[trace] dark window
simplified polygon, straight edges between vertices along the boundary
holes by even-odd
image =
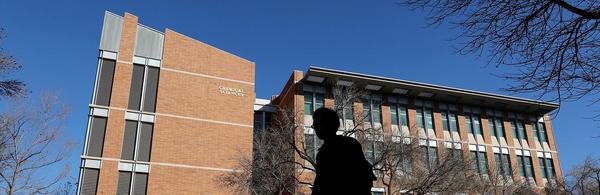
[[[304,94],[304,111],[305,115],[312,115],[313,111],[313,96],[312,92],[305,91]]]
[[[372,109],[371,108],[371,104],[369,99],[363,99],[363,116],[364,122],[370,123],[371,121],[371,113]]]
[[[140,106],[142,91],[144,75],[144,66],[140,65],[133,65],[133,66],[130,91],[129,98],[128,109],[135,110],[140,110]]]
[[[149,123],[141,123],[141,126],[139,134],[139,140],[138,138],[139,143],[138,147],[137,160],[142,161],[147,161],[147,163],[150,159],[150,155],[151,145],[152,138],[153,124]]]
[[[98,75],[97,90],[95,96],[95,100],[94,104],[98,105],[107,106],[109,105],[112,88],[113,76],[114,78],[115,61],[113,60],[101,59],[99,77]]]
[[[407,110],[406,106],[401,106],[399,107],[400,115],[400,122],[402,126],[404,126],[408,127],[408,117]]]
[[[92,116],[91,128],[89,134],[88,146],[87,151],[87,155],[90,156],[97,157],[101,157],[103,148],[104,140],[106,125],[107,118],[101,117]]]
[[[473,163],[473,170],[479,173],[480,174],[488,174],[487,161],[487,159],[486,152],[482,151],[471,151],[471,155]]]
[[[138,122],[136,121],[132,121],[126,120],[124,135],[124,139],[122,148],[121,159],[128,160],[133,160],[135,148],[136,136],[137,130],[137,126]]]
[[[157,91],[159,74],[159,68],[153,67],[148,67],[146,81],[144,96],[144,100],[143,111],[150,112],[155,112],[156,102]]]
[[[123,195],[128,195],[129,193],[130,188],[131,184],[131,178],[132,172],[119,171],[119,175],[117,189],[117,194],[120,195],[125,194]]]
[[[135,173],[135,176],[133,190],[132,194],[137,195],[147,194],[146,193],[147,186],[148,174],[146,173]]]
[[[96,194],[97,186],[99,175],[99,169],[97,169],[83,168],[83,173],[80,190],[80,194],[83,195],[92,195]]]

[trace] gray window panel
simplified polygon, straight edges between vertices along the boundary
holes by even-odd
[[[124,137],[121,155],[121,159],[128,160],[133,160],[135,147],[135,143],[137,128],[137,121],[131,121],[127,120],[126,123],[124,133]]]
[[[141,126],[139,134],[139,143],[138,147],[137,160],[142,161],[147,161],[147,163],[150,159],[150,155],[151,145],[152,138],[153,124],[149,123],[141,123]]]
[[[130,172],[120,171],[119,174],[117,190],[117,194],[120,195],[128,195],[129,193],[130,188],[131,184],[131,178],[132,172]]]
[[[144,66],[138,65],[134,65],[133,68],[131,82],[130,92],[129,96],[128,109],[136,110],[140,110],[140,106],[142,90],[143,81],[144,73]]]
[[[83,174],[80,189],[80,194],[83,195],[92,195],[96,194],[97,186],[99,175],[99,169],[94,169],[84,168],[83,170]]]
[[[88,142],[87,155],[90,156],[97,157],[101,157],[103,148],[105,132],[106,126],[107,118],[101,117],[92,117],[92,123],[89,135],[90,136]]]
[[[101,64],[99,76],[98,78],[97,89],[95,96],[95,100],[94,104],[98,105],[107,106],[109,105],[112,88],[112,87],[115,65],[115,60],[101,59]]]
[[[148,67],[147,77],[145,89],[144,100],[143,111],[150,112],[155,112],[156,103],[157,91],[159,75],[159,69],[155,67]]]
[[[137,195],[145,195],[146,193],[147,186],[148,174],[146,173],[135,173],[135,176],[133,190],[132,194]]]

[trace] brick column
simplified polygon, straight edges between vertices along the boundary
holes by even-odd
[[[434,102],[433,107],[433,119],[436,136],[437,139],[444,140],[443,126],[441,112],[440,114],[439,104],[438,102]]]

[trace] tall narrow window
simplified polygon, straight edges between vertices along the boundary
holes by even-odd
[[[451,111],[443,110],[441,113],[443,126],[443,130],[445,131],[454,132],[458,132],[457,117],[456,113]]]
[[[305,115],[312,115],[315,110],[319,108],[324,106],[324,91],[322,87],[305,84],[304,87],[304,111]]]
[[[82,182],[79,190],[79,194],[84,195],[92,195],[96,194],[99,175],[99,169],[87,168],[83,168],[83,170],[81,182]]]
[[[474,134],[477,135],[482,135],[482,132],[481,119],[479,115],[480,114],[466,113],[465,114],[465,118],[467,126],[468,133]]]
[[[390,105],[391,119],[392,125],[399,125],[398,107],[396,104],[392,104]]]
[[[120,195],[124,194],[125,195],[129,194],[131,183],[132,177],[132,172],[123,171],[119,171],[119,175],[117,187],[117,194]]]
[[[523,140],[527,140],[527,136],[525,130],[525,126],[524,121],[520,120],[512,119],[511,122],[511,128],[513,132],[513,137],[517,139]]]
[[[510,167],[510,162],[508,158],[508,154],[494,153],[494,159],[496,163],[496,174],[501,175],[507,177],[511,177],[512,175],[512,170]]]
[[[534,179],[532,161],[530,156],[518,155],[517,156],[518,160],[518,164],[520,171],[520,175],[525,178],[528,178],[531,182],[531,179]]]
[[[86,155],[89,156],[98,157],[102,157],[102,153],[103,149],[104,141],[106,126],[107,118],[102,117],[92,116],[91,123],[91,128],[89,133],[87,151]]]
[[[134,121],[126,120],[124,134],[124,140],[123,142],[121,155],[121,159],[128,160],[133,160],[135,150],[137,131],[138,122]]]
[[[439,159],[438,156],[438,151],[437,147],[424,145],[420,147],[421,153],[421,159],[423,163],[428,163],[426,164],[430,169],[434,169],[436,167],[437,167]]]
[[[383,152],[383,139],[382,134],[378,134],[376,135],[368,135],[368,139],[366,155],[367,160],[374,166],[381,166],[380,162]]]
[[[417,113],[417,117],[418,127],[421,128],[428,129],[432,129],[434,128],[433,121],[433,114],[431,108],[424,107],[420,107],[416,109]]]
[[[555,178],[554,177],[555,173],[554,170],[553,163],[551,158],[539,158],[540,171],[542,175],[542,178],[549,179]]]
[[[156,103],[157,91],[159,75],[159,68],[155,67],[147,67],[147,72],[145,88],[144,93],[144,98],[143,111],[148,112],[155,112]]]
[[[95,95],[94,104],[104,106],[109,106],[110,99],[114,74],[116,60],[102,59],[101,58],[100,63],[99,72]]]
[[[150,154],[152,137],[153,125],[152,123],[148,123],[142,122],[138,125],[138,121],[131,121],[127,120],[125,126],[124,139],[122,149],[122,153],[121,158],[125,160],[132,160],[150,162]],[[136,158],[134,160],[134,153]]]
[[[485,151],[471,151],[472,162],[473,170],[480,174],[488,174],[487,159],[487,157]]]
[[[135,64],[133,66],[131,83],[129,99],[128,105],[128,109],[135,110],[141,110],[147,112],[155,112],[157,91],[159,74],[159,68],[155,67]]]
[[[119,175],[117,187],[117,193],[118,195],[125,194],[123,195],[134,194],[136,195],[141,194],[146,194],[147,188],[148,173],[131,172],[127,171],[119,171]]]
[[[504,136],[504,126],[502,121],[503,120],[498,117],[490,117],[489,119],[488,117],[489,128],[491,135],[496,137],[499,138],[503,138]]]
[[[134,64],[133,66],[131,84],[130,90],[129,97],[128,109],[135,110],[140,110],[140,106],[142,93],[145,68],[145,66],[141,65]]]
[[[546,142],[547,142],[547,135],[545,125],[543,122],[539,122],[536,120],[532,120],[531,123],[532,128],[534,136],[535,141]]]
[[[377,95],[367,95],[362,99],[363,105],[363,119],[365,123],[371,123],[371,122],[380,124],[381,122],[381,96]]]

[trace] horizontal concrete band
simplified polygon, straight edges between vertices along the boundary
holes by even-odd
[[[171,114],[161,113],[153,113],[141,112],[142,113],[151,115],[169,117],[181,119],[191,120],[205,122],[219,124],[236,126],[248,128],[253,128],[253,125],[238,123],[233,122],[216,120],[199,118]],[[97,105],[91,104],[88,106],[95,108],[106,108],[110,110],[117,110],[127,112],[132,112],[141,113],[139,112],[141,111],[134,110],[124,109],[126,108],[113,107],[99,106]]]
[[[239,172],[239,170],[223,168],[214,167],[198,166],[193,165],[177,164],[173,163],[153,162],[144,162],[141,164],[149,164],[153,166],[160,166],[175,167],[180,168],[197,169],[213,171],[228,172]],[[81,156],[82,159],[90,159],[106,161],[120,162],[124,162],[131,163],[135,161],[125,160],[115,158],[99,157]]]

